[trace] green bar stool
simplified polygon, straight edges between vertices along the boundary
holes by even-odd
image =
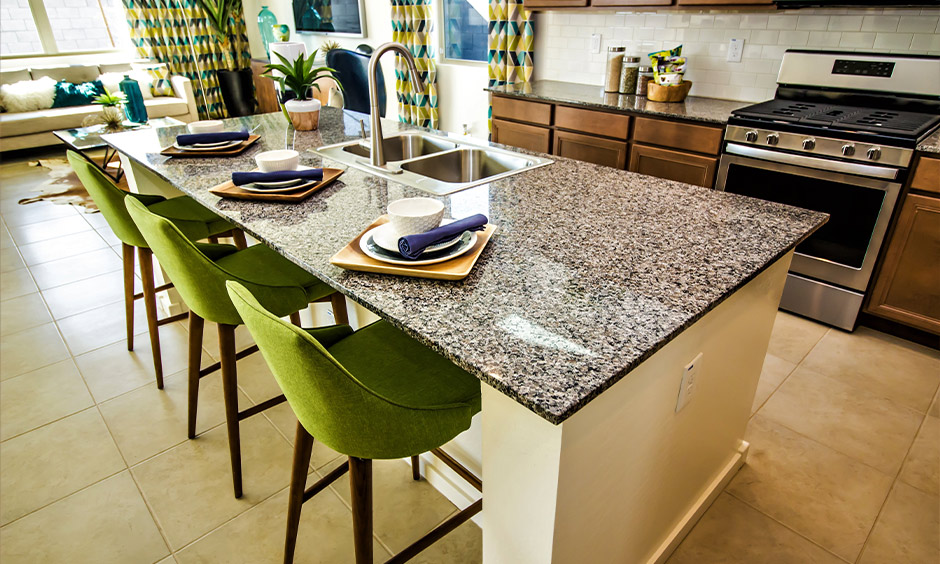
[[[256,245],[240,250],[230,245],[196,245],[172,222],[150,211],[148,207],[135,199],[128,198],[125,203],[128,211],[151,249],[174,282],[176,288],[189,308],[188,438],[196,437],[196,418],[200,378],[221,368],[235,498],[242,496],[242,478],[239,421],[284,402],[285,396],[280,395],[238,412],[236,361],[259,350],[256,344],[238,352],[235,347],[235,328],[243,322],[226,292],[225,281],[234,280],[250,288],[263,302],[268,309],[280,316],[291,316],[292,321],[299,324],[299,311],[316,301],[331,301],[335,319],[346,322],[345,297],[265,245]],[[221,361],[205,368],[201,366],[204,319],[217,323]]]
[[[134,301],[143,297],[148,324],[157,387],[163,390],[163,372],[158,327],[185,318],[186,313],[157,320],[155,293],[172,288],[172,283],[155,287],[153,269],[152,252],[129,215],[124,204],[124,199],[133,199],[140,202],[153,212],[169,219],[191,240],[207,239],[216,240],[218,236],[232,236],[240,247],[246,247],[244,233],[188,196],[167,199],[161,196],[131,193],[120,189],[113,180],[77,152],[67,151],[67,157],[71,166],[90,195],[97,205],[112,231],[122,243],[127,349],[133,351],[134,339]],[[134,294],[135,248],[140,265],[143,290],[141,294]]]
[[[296,435],[290,492],[284,562],[290,564],[293,560],[302,504],[349,470],[350,478],[356,563],[372,564],[372,460],[412,457],[413,470],[417,469],[417,454],[430,451],[482,492],[482,482],[438,448],[469,427],[472,416],[481,410],[480,381],[382,320],[354,332],[347,324],[306,330],[284,322],[259,302],[254,291],[234,281],[226,282],[231,300],[249,329],[299,421]],[[388,561],[404,563],[482,510],[482,498],[443,523]],[[333,450],[347,455],[349,461],[306,489],[306,480],[314,435]]]

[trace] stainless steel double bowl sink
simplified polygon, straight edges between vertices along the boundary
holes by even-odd
[[[481,184],[491,182],[552,163],[549,159],[522,154],[493,147],[416,131],[411,131],[384,138],[383,149],[387,164],[384,168],[372,166],[370,161],[371,151],[369,140],[359,140],[321,147],[314,151],[319,155],[363,170],[371,174],[404,184],[433,195],[445,195]]]

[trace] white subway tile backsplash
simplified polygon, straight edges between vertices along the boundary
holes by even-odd
[[[913,34],[907,33],[877,33],[874,44],[874,49],[886,49],[890,50],[895,49],[910,49],[913,38]]]
[[[859,31],[863,22],[863,16],[851,15],[832,15],[830,19],[828,27],[829,31]]]
[[[841,32],[819,31],[812,31],[809,35],[807,46],[812,47],[825,48],[838,47],[841,39]]]
[[[765,45],[776,44],[779,36],[779,31],[775,30],[752,30],[751,35],[751,40],[753,43]]]
[[[878,16],[864,16],[861,31],[888,31],[892,32],[897,31],[900,16],[890,16],[880,15]]]
[[[783,45],[796,47],[808,45],[807,44],[809,36],[809,31],[794,31],[784,30],[786,31],[781,31],[778,37],[778,44]]]
[[[938,20],[940,20],[937,16],[932,16],[919,15],[917,16],[901,16],[897,28],[897,32],[932,33],[937,29]]]
[[[691,15],[685,14],[670,14],[667,19],[667,23],[668,27],[675,28],[689,28],[691,20]]]
[[[746,72],[753,73],[768,73],[772,72],[773,62],[766,59],[756,59],[754,60],[749,60],[744,62]]]
[[[866,48],[873,48],[876,33],[864,32],[845,32],[841,34],[840,47],[853,49]]]
[[[911,45],[911,49],[916,52],[922,53],[927,52],[936,55],[936,51],[940,51],[940,34],[915,34]]]
[[[829,22],[829,17],[821,15],[798,15],[797,29],[810,31],[817,30],[826,30]]]
[[[738,14],[721,14],[715,16],[714,23],[714,28],[729,29],[736,29],[740,28],[741,18]]]
[[[667,22],[668,18],[667,15],[653,14],[649,14],[645,16],[644,25],[646,27],[658,28],[662,28],[666,27]]]
[[[741,29],[750,29],[754,30],[761,29],[766,29],[769,17],[769,15],[761,14],[746,14],[741,16]]]
[[[700,28],[712,28],[714,25],[714,16],[710,15],[699,14],[697,15],[692,15],[690,22],[691,27]]]
[[[786,30],[791,30],[796,29],[798,18],[796,15],[771,15],[768,20],[767,29]]]

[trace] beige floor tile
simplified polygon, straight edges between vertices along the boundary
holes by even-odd
[[[102,479],[118,472],[126,466],[97,409],[91,408],[6,441],[0,444],[0,522],[7,523]]]
[[[68,358],[68,351],[54,323],[49,323],[6,336],[0,341],[0,381],[41,368]]]
[[[668,560],[666,564],[736,564],[740,563],[757,564],[777,564],[810,563],[842,564],[843,561],[746,504],[723,492],[716,500]]]
[[[7,249],[13,247],[15,244],[6,226],[5,222],[0,223],[0,249]]]
[[[265,411],[264,416],[275,425],[278,430],[293,446],[296,432],[297,419],[290,407],[286,402]],[[321,442],[315,440],[311,455],[311,466],[316,469],[321,468],[339,459],[342,455],[331,449]]]
[[[260,351],[241,359],[237,363],[238,380],[239,386],[253,402],[258,403],[267,399],[283,393],[270,370]]]
[[[257,505],[178,553],[180,564],[207,564],[221,562],[229,564],[281,564],[283,556],[288,498],[286,489]],[[303,505],[294,562],[298,564],[331,564],[355,561],[353,545],[351,513],[331,489],[327,489]],[[391,555],[374,541],[374,562],[384,562]]]
[[[802,367],[797,368],[761,409],[762,415],[823,444],[863,462],[889,475],[896,475],[923,419],[923,414],[885,398],[846,384],[843,381]]]
[[[122,276],[114,272],[51,288],[41,292],[54,318],[61,319],[97,308],[101,306],[123,301],[124,294]]]
[[[456,511],[456,507],[445,497],[424,480],[413,481],[410,466],[402,460],[373,461],[373,498],[374,530],[379,539],[394,552],[398,552],[425,534],[450,515]],[[345,478],[334,483],[333,487],[348,504],[349,502],[349,479]]]
[[[0,440],[5,440],[95,405],[72,359],[63,361],[20,376],[3,381],[0,385]]]
[[[37,292],[38,288],[27,268],[0,273],[0,299],[4,300],[21,296]]]
[[[166,376],[165,386],[162,391],[153,386],[144,386],[100,404],[100,410],[128,464],[133,465],[187,440],[188,386],[186,371]],[[197,433],[201,434],[225,421],[224,405],[222,396],[221,377],[218,373],[204,377],[201,381],[197,415]],[[248,408],[252,403],[241,393],[239,401],[240,409]]]
[[[112,272],[121,271],[122,267],[122,260],[107,248],[88,252],[75,256],[31,266],[30,269],[40,289],[44,290]]]
[[[60,563],[79,564],[149,564],[170,553],[129,473],[125,471],[46,507],[0,530],[0,559],[6,564],[56,564]]]
[[[74,206],[53,204],[49,202],[40,202],[22,205],[15,202],[19,199],[32,195],[32,189],[26,189],[20,195],[9,200],[4,199],[5,203],[1,209],[4,220],[10,228],[17,226],[73,216],[81,214]],[[9,191],[9,178],[4,170],[4,194]]]
[[[764,363],[752,407],[752,414],[760,408],[794,369],[796,364],[777,357],[771,354],[767,354]]]
[[[79,355],[113,343],[126,341],[126,335],[124,301],[110,304],[58,320],[57,323],[65,341],[73,355]],[[142,300],[136,300],[135,305],[134,322],[135,344],[139,341],[147,341],[149,337],[145,308]]]
[[[96,230],[105,228],[110,229],[109,225],[103,213],[93,213],[91,214],[81,214],[82,217]]]
[[[940,494],[940,419],[929,415],[925,420],[909,453],[899,476],[900,480],[908,484],[935,495]]]
[[[79,215],[70,215],[65,217],[23,225],[11,226],[10,231],[15,243],[20,246],[36,243],[42,241],[75,234],[84,231],[89,231],[93,229],[85,219]]]
[[[778,311],[776,318],[769,345],[768,352],[782,359],[798,364],[810,351],[828,330],[826,326],[783,311]]]
[[[937,562],[940,551],[940,498],[934,494],[929,494],[898,481],[892,491],[875,525],[870,538],[860,559],[858,564],[911,563],[925,563]]]
[[[145,335],[135,337],[134,351],[127,351],[126,343],[121,341],[75,357],[76,362],[96,401],[102,402],[143,386],[156,387],[149,336]],[[162,326],[159,330],[164,374],[173,374],[187,369],[188,334],[175,323]],[[207,355],[203,355],[203,366],[212,363]]]
[[[838,378],[847,384],[893,400],[925,413],[933,395],[940,384],[940,352],[866,328],[861,327],[851,334],[836,330],[829,332],[806,358],[802,366]]]
[[[841,453],[796,433],[758,414],[751,419],[746,436],[751,445],[747,463],[737,474],[727,489],[731,494],[837,555],[852,562],[856,558],[888,493],[892,478]]]
[[[11,248],[0,249],[0,272],[4,273],[25,268],[26,264],[15,247],[9,247]]]
[[[409,562],[413,564],[435,564],[442,563],[465,564],[482,563],[482,530],[472,521],[468,521],[422,552]]]
[[[241,422],[241,441],[244,496],[237,500],[233,495],[227,434],[224,426],[216,427],[194,440],[189,441],[133,467],[132,471],[172,548],[177,550],[251,507],[288,485],[291,465],[291,448],[266,419],[253,417]]]
[[[61,259],[104,248],[108,246],[104,239],[93,230],[21,246],[19,248],[26,263],[30,266]]]
[[[96,231],[108,244],[109,246],[113,246],[120,245],[122,242],[113,232],[111,229],[106,227],[107,228],[97,229]]]
[[[40,294],[35,293],[5,300],[0,303],[0,337],[52,322],[52,318]]]
[[[940,417],[940,401],[940,388],[934,396],[933,400],[929,409],[928,412],[929,415],[935,417]]]
[[[216,323],[206,322],[203,335],[203,347],[213,359],[218,360],[220,359],[218,339],[218,331]],[[236,349],[241,350],[255,343],[254,342],[246,326],[242,325],[236,327]]]

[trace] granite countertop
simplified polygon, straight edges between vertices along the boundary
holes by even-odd
[[[448,216],[463,217],[477,212],[486,214],[498,228],[472,273],[464,281],[452,282],[345,271],[328,263],[331,257],[385,211],[390,200],[427,194],[349,167],[338,181],[298,205],[218,199],[207,190],[229,179],[232,170],[251,170],[258,151],[288,148],[299,150],[304,166],[343,166],[310,152],[318,146],[359,138],[359,122],[329,106],[321,111],[319,131],[294,132],[279,113],[226,120],[230,127],[257,127],[263,139],[241,156],[221,159],[171,159],[158,154],[183,128],[150,129],[105,136],[109,144],[179,189],[228,218],[322,280],[549,421],[560,424],[826,222],[824,214],[553,156],[554,164],[443,197]],[[385,135],[411,127],[383,120]]]
[[[682,103],[666,103],[649,101],[646,97],[603,92],[603,86],[596,86],[555,81],[541,80],[527,83],[486,88],[490,92],[541,101],[569,104],[599,109],[624,111],[719,124],[726,124],[733,110],[748,106],[750,102],[733,101],[709,98],[690,96]]]
[[[940,153],[940,127],[934,133],[927,138],[916,147],[917,151],[928,153]]]

